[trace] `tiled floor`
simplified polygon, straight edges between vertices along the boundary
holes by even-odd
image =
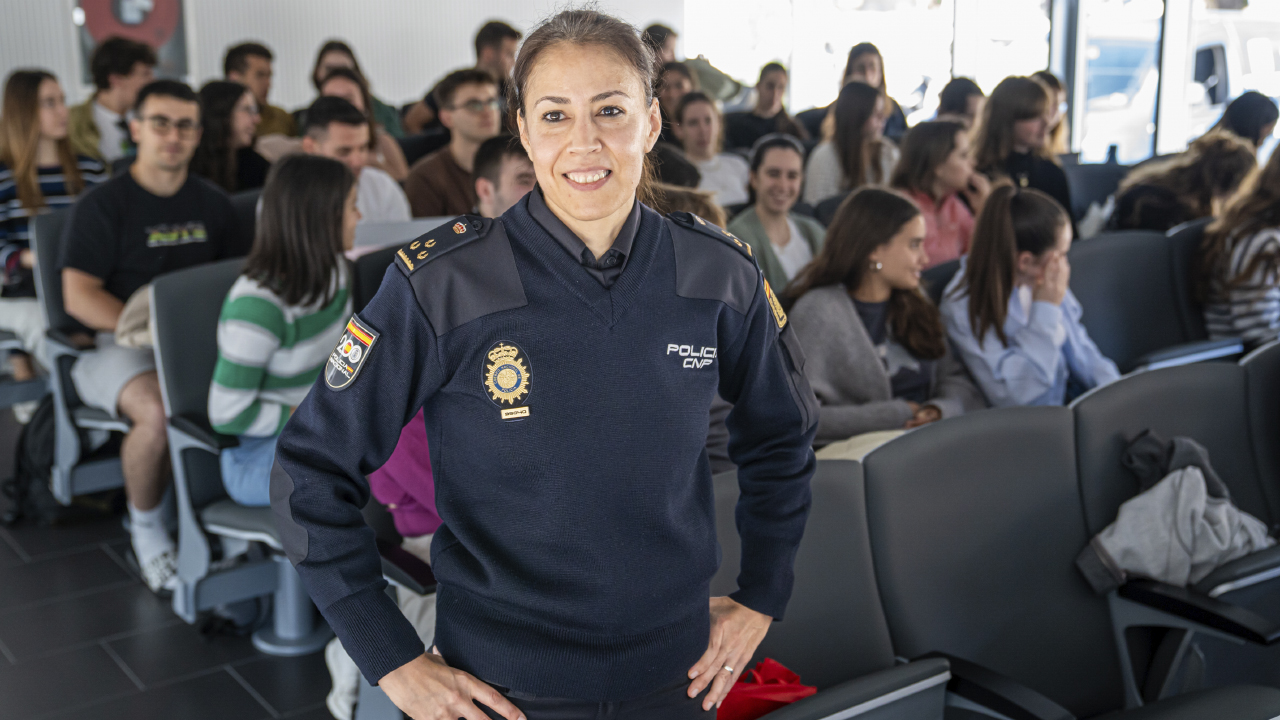
[[[247,637],[206,637],[174,615],[168,602],[153,596],[124,562],[129,541],[116,517],[63,527],[37,527],[26,523],[11,529],[0,528],[0,719],[13,720],[68,718],[99,720],[185,720],[330,719],[323,701],[330,684],[322,654],[293,659],[274,658],[257,652]],[[10,476],[17,429],[9,412],[0,410],[0,478]]]

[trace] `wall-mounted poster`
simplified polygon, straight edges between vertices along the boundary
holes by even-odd
[[[98,43],[112,36],[121,36],[148,44],[157,52],[158,64],[154,71],[157,77],[184,79],[188,73],[188,65],[183,0],[78,0],[74,19],[79,28],[83,78],[86,84],[93,84],[89,66],[89,59]]]

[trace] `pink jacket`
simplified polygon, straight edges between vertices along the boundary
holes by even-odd
[[[973,215],[957,194],[953,194],[937,205],[930,196],[924,193],[908,192],[909,197],[920,207],[925,220],[927,229],[924,245],[928,258],[927,267],[932,267],[958,258],[966,254],[969,248],[975,222]]]
[[[403,428],[396,449],[386,463],[368,477],[373,496],[391,512],[397,530],[405,537],[414,537],[434,533],[442,522],[436,510],[433,476],[423,413],[420,409],[413,419]]]

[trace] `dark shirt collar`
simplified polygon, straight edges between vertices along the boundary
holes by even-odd
[[[611,287],[623,270],[630,255],[633,243],[639,228],[641,214],[638,200],[633,201],[632,209],[609,250],[597,260],[591,250],[548,208],[540,188],[536,187],[529,195],[528,209],[531,215],[563,248],[606,288]]]

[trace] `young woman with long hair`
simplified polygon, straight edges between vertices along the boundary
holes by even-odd
[[[792,135],[805,142],[811,137],[802,124],[788,114],[784,102],[789,82],[788,70],[780,63],[772,62],[762,66],[755,88],[756,101],[752,110],[730,113],[725,118],[725,145],[729,148],[750,149],[759,138],[772,133],[783,133]]]
[[[807,515],[817,404],[800,368],[798,342],[743,243],[692,214],[657,215],[640,201],[651,181],[644,162],[661,132],[653,53],[632,26],[594,10],[561,11],[529,34],[516,61],[508,101],[539,184],[498,219],[461,216],[401,247],[374,300],[350,320],[345,340],[280,437],[271,494],[283,541],[303,580],[353,660],[408,716],[445,718],[499,716],[511,720],[595,716],[604,702],[620,717],[706,718],[732,687],[788,599],[793,559]],[[432,548],[438,607],[431,653],[385,593],[375,540],[361,518],[368,472],[384,463],[417,410],[423,409],[441,520]],[[743,540],[741,588],[731,597],[710,597],[709,584],[717,565],[711,473],[705,454],[710,403],[717,392],[735,407],[727,419],[742,498],[736,515]],[[608,452],[582,452],[589,437],[606,438]]]
[[[210,180],[229,193],[263,187],[271,164],[254,150],[253,143],[260,116],[256,101],[251,91],[240,83],[228,81],[211,81],[200,89],[203,131],[190,166],[190,172]]]
[[[921,208],[926,226],[924,248],[928,258],[926,268],[960,258],[968,251],[975,221],[975,213],[980,212],[991,189],[989,179],[974,170],[968,131],[960,122],[934,121],[921,123],[909,130],[902,143],[902,153],[890,184],[910,197]]]
[[[835,127],[833,136],[816,147],[811,154],[805,174],[804,201],[812,205],[830,197],[871,184],[887,184],[899,158],[898,148],[883,136],[886,114],[886,98],[879,90],[856,80],[844,86],[835,104],[834,113]]]
[[[1116,198],[1116,205],[1107,224],[1112,229],[1146,229],[1164,232],[1184,222],[1215,215],[1256,167],[1255,149],[1249,142],[1228,132],[1213,131],[1195,140],[1187,151],[1166,160],[1145,165],[1132,171],[1119,186]]]
[[[273,167],[263,193],[254,241],[243,271],[225,298],[218,326],[218,358],[211,384],[208,405],[210,423],[216,432],[239,437],[239,444],[220,453],[223,482],[233,501],[250,506],[268,506],[269,478],[279,432],[318,378],[351,313],[350,270],[342,252],[352,247],[357,221],[355,177],[342,162],[314,155],[290,155]]]
[[[1266,165],[1251,176],[1227,205],[1220,218],[1207,229],[1200,261],[1201,294],[1204,300],[1206,325],[1211,338],[1240,337],[1252,348],[1270,341],[1280,335],[1280,153],[1272,153]]]
[[[1051,91],[1041,82],[1031,77],[1013,76],[1000,81],[989,97],[974,136],[976,168],[993,179],[1008,178],[1016,187],[1035,189],[1047,194],[1069,213],[1071,206],[1070,191],[1065,174],[1052,150],[1048,133],[1056,106]]]
[[[68,207],[85,187],[107,180],[106,169],[99,161],[74,154],[68,135],[69,113],[58,79],[46,70],[22,69],[13,71],[6,80],[0,117],[0,328],[17,334],[26,352],[9,355],[14,379],[27,380],[35,376],[31,356],[44,357],[44,323],[35,295],[34,255],[30,247],[30,223],[33,216]]]
[[[311,81],[319,92],[321,83],[335,68],[346,68],[352,70],[363,79],[365,86],[369,84],[366,75],[359,64],[352,48],[344,41],[334,39],[325,42],[318,51],[311,74]],[[371,114],[371,118],[389,134],[397,138],[404,135],[399,110],[370,94],[370,102],[366,104],[367,111]]]
[[[1081,324],[1082,308],[1068,287],[1070,268],[1066,255],[1071,243],[1071,226],[1066,212],[1053,198],[1037,190],[1004,185],[993,190],[977,220],[970,251],[944,294],[941,311],[953,345],[992,406],[1059,405],[1088,390],[1120,378],[1115,364],[1102,355]]]
[[[676,109],[681,99],[690,92],[700,91],[698,76],[686,64],[676,61],[664,63],[659,74],[658,97],[664,125],[660,140],[679,147],[680,141],[674,129]]]
[[[855,45],[850,49],[841,79],[841,88],[853,82],[863,83],[877,89],[885,99],[885,136],[896,142],[904,135],[907,129],[905,114],[898,103],[887,94],[883,56],[874,44],[865,42]],[[825,108],[816,108],[802,112],[797,117],[813,138],[829,139],[834,131],[834,113],[835,103]]]
[[[398,182],[403,182],[408,176],[409,168],[403,152],[395,138],[377,121],[376,114],[372,111],[374,100],[364,77],[352,69],[339,67],[331,71],[318,85],[320,96],[343,97],[369,118],[371,128],[369,165],[384,171]]]
[[[825,229],[812,218],[792,212],[799,199],[803,170],[804,148],[793,135],[773,134],[760,138],[753,149],[750,161],[751,206],[730,220],[728,229],[752,248],[752,252],[767,281],[777,288],[783,288],[821,250]]]
[[[946,84],[939,93],[939,104],[935,120],[957,122],[970,130],[978,121],[986,102],[986,97],[982,90],[973,80],[963,77],[955,77]]]
[[[784,305],[790,304],[789,317],[806,355],[805,372],[820,403],[816,444],[825,444],[868,432],[916,427],[983,406],[982,395],[950,352],[941,314],[921,289],[921,273],[929,261],[924,246],[925,222],[918,207],[908,198],[892,190],[868,187],[858,190],[842,203],[831,225],[821,253],[782,293]]]
[[[1248,91],[1231,101],[1228,105],[1219,121],[1213,126],[1212,131],[1228,131],[1248,141],[1256,150],[1274,133],[1280,113],[1275,100],[1256,91]]]
[[[681,141],[685,155],[697,168],[700,174],[698,189],[710,192],[715,202],[723,207],[748,202],[747,188],[750,171],[748,163],[738,155],[721,152],[723,141],[723,116],[713,100],[702,92],[691,92],[682,97],[673,113],[673,129]]]
[[[1048,150],[1056,156],[1069,153],[1070,134],[1069,123],[1066,115],[1067,95],[1065,87],[1057,76],[1045,69],[1031,74],[1032,78],[1041,82],[1050,92],[1051,115],[1048,128]]]

